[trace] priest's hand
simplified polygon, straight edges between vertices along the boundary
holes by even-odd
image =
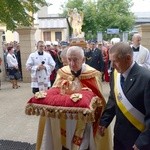
[[[101,136],[104,136],[105,135],[105,131],[106,127],[104,126],[99,126],[99,132]]]
[[[43,70],[46,68],[45,66],[41,64],[41,65],[38,66],[37,70],[40,70],[38,71]]]
[[[139,150],[135,144],[133,147],[134,150]]]

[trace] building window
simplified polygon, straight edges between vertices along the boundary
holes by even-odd
[[[55,32],[55,40],[57,41],[61,41],[62,39],[62,32]]]
[[[50,31],[46,31],[44,32],[43,33],[43,37],[44,41],[51,41],[51,32]]]

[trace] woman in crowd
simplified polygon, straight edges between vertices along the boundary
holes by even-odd
[[[8,52],[7,57],[7,61],[9,72],[9,77],[12,84],[12,88],[17,89],[19,87],[21,86],[18,86],[17,81],[19,77],[18,74],[19,70],[18,69],[18,64],[17,59],[14,53],[13,47],[10,46],[7,48]]]

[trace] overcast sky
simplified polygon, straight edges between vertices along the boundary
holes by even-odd
[[[134,5],[133,6],[131,10],[134,12],[150,12],[150,0],[133,0]]]
[[[134,12],[150,12],[150,0],[132,0],[134,4],[134,5],[131,10]],[[54,4],[50,6],[48,12],[50,14],[54,14],[61,13],[61,9],[60,8],[61,4],[65,4],[63,3],[67,1],[68,0],[47,0],[48,2]]]

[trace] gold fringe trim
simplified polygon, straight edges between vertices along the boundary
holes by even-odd
[[[65,107],[45,105],[37,104],[32,103],[32,104],[29,103],[26,105],[25,112],[28,115],[44,116],[53,118],[64,119],[68,119],[83,120],[87,123],[88,122],[94,122],[95,120],[95,116],[94,114],[97,107],[102,107],[99,97],[95,96],[97,97],[93,97],[90,104],[90,108],[72,107]]]

